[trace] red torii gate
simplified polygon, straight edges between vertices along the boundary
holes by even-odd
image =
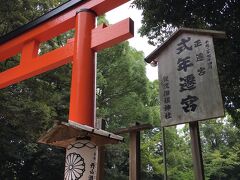
[[[95,28],[95,21],[96,17],[127,2],[129,0],[72,0],[51,11],[47,14],[15,31],[0,38],[0,62],[21,53],[21,57],[20,64],[3,72],[0,73],[0,89],[56,68],[68,63],[73,63],[70,103],[69,123],[90,132],[94,133],[95,107],[95,53],[103,49],[133,37],[134,32],[133,27],[133,21],[129,18],[111,26],[101,25]],[[75,29],[75,37],[68,40],[66,45],[40,56],[38,54],[40,43],[47,41],[71,29]],[[65,132],[71,131],[70,136],[75,138],[79,135],[75,130],[69,130],[69,125],[66,125]],[[100,136],[114,137],[112,133],[100,132],[98,129],[97,134]],[[122,139],[115,135],[115,139]],[[62,144],[58,146],[67,147]],[[82,127],[83,124],[87,126]],[[47,142],[43,140],[41,142]]]
[[[93,127],[94,103],[95,66],[94,59],[94,53],[125,40],[133,36],[133,21],[129,19],[124,20],[114,25],[107,27],[104,25],[95,28],[95,20],[96,16],[101,15],[110,10],[128,1],[129,0],[94,0],[82,1],[76,0],[76,4],[73,8],[66,11],[57,16],[52,18],[45,22],[0,45],[0,62],[21,52],[21,57],[20,64],[17,66],[0,73],[0,89],[23,80],[27,79],[47,71],[51,70],[68,63],[73,63],[70,108],[69,120],[79,123],[91,126]],[[52,51],[38,57],[39,44],[55,37],[69,30],[75,28],[75,38],[69,40],[65,46]]]

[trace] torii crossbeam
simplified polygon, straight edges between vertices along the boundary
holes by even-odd
[[[103,137],[106,136],[120,141],[122,137],[94,129],[95,111],[95,53],[103,49],[133,37],[134,32],[133,27],[133,21],[129,18],[111,26],[101,25],[95,28],[95,23],[96,17],[105,13],[127,2],[129,0],[71,0],[37,19],[0,38],[0,62],[14,56],[19,53],[21,54],[20,64],[3,72],[0,73],[0,89],[56,68],[68,63],[72,63],[72,77],[70,103],[69,118],[69,124],[60,124],[61,133],[68,133],[70,138],[88,134],[93,134],[88,137],[95,139],[94,143],[98,144],[98,137],[101,137],[101,142],[106,143]],[[71,29],[75,29],[75,37],[68,40],[66,45],[42,55],[38,55],[40,43],[47,41]],[[39,141],[42,142],[57,145],[63,147],[67,146],[63,143],[55,143],[59,141],[59,137],[48,137],[55,134],[56,127],[52,132]],[[65,168],[65,179],[69,179],[68,173]],[[81,131],[79,134],[78,129],[82,129],[85,133]],[[60,140],[64,141],[65,136]],[[67,143],[71,142],[68,138]],[[50,143],[51,138],[54,140]]]

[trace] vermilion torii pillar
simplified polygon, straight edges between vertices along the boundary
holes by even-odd
[[[73,61],[72,76],[71,91],[70,106],[69,121],[72,122],[83,124],[93,127],[94,121],[94,116],[95,86],[95,52],[91,48],[91,37],[92,31],[95,27],[95,23],[96,15],[94,11],[84,9],[77,12],[75,25],[76,23],[75,33],[74,50]]]
[[[128,1],[129,0],[72,0],[64,4],[35,20],[0,38],[0,61],[3,61],[19,53],[21,54],[20,64],[3,72],[0,73],[0,89],[29,78],[53,69],[68,63],[72,63],[72,77],[70,103],[69,123],[61,123],[55,126],[42,137],[40,138],[39,142],[66,148],[67,149],[65,173],[65,179],[79,179],[94,178],[95,154],[94,154],[96,146],[101,146],[108,143],[115,143],[123,139],[122,137],[94,128],[95,112],[95,71],[96,65],[95,53],[103,49],[133,37],[133,21],[129,18],[111,26],[101,25],[95,28],[95,21],[96,17]],[[40,43],[47,41],[71,29],[75,29],[75,38],[69,39],[66,45],[40,56],[38,54]],[[75,172],[74,166],[80,167],[81,171]],[[93,151],[86,149],[91,148]]]

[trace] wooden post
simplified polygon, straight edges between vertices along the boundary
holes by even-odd
[[[97,149],[97,176],[96,180],[104,180],[104,169],[105,153],[105,146],[98,146]],[[105,121],[102,119],[97,119],[96,128],[102,129],[105,130]]]
[[[132,127],[128,128],[124,128],[117,131],[116,134],[119,134],[130,133],[130,137],[129,156],[129,180],[140,180],[141,178],[141,161],[140,142],[140,131],[147,129],[151,129],[153,128],[152,125],[148,124],[140,124],[137,122],[136,121],[136,125]]]
[[[198,122],[190,122],[189,124],[191,140],[191,145],[193,161],[194,170],[195,178],[197,180],[204,180],[204,171],[202,155],[201,149],[200,136],[199,131],[199,127]]]
[[[140,148],[140,132],[138,131],[132,131],[134,132],[130,132],[130,139],[129,156],[130,163],[129,166],[129,171],[130,177],[129,175],[129,180],[140,180],[141,167]]]
[[[164,170],[164,180],[167,180],[168,179],[167,172],[167,164],[166,151],[165,136],[165,129],[166,128],[162,127],[162,141],[163,145],[162,143],[163,151],[163,156]]]
[[[105,147],[103,146],[98,146],[97,159],[97,180],[104,180],[104,176],[105,172],[104,169],[105,153]]]

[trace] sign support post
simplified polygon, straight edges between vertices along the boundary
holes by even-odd
[[[190,122],[189,125],[191,140],[191,148],[192,152],[193,164],[195,179],[198,180],[204,180],[204,169],[202,156],[201,145],[200,139],[199,126],[198,122],[197,121],[195,122]]]
[[[162,127],[162,141],[163,145],[162,143],[163,151],[163,156],[164,170],[164,180],[167,180],[168,179],[167,170],[167,163],[166,150],[165,135],[165,129],[166,128]]]

